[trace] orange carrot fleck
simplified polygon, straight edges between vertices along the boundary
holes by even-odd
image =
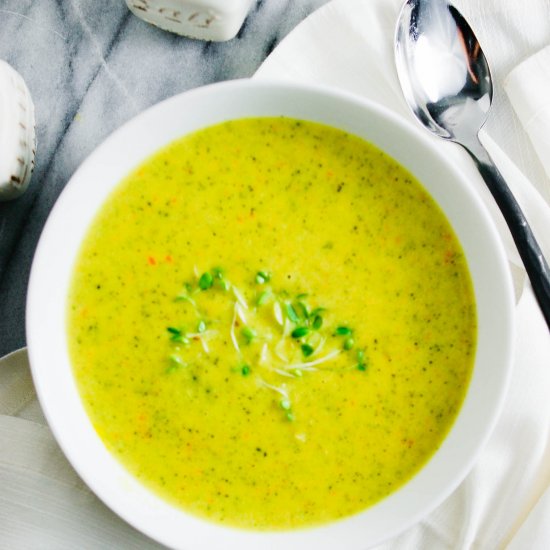
[[[151,265],[156,265],[156,261],[154,257],[150,256],[149,256],[147,260],[150,266]]]

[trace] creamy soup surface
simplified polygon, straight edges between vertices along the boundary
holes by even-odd
[[[287,529],[321,524],[359,512],[398,489],[420,469],[439,447],[457,415],[470,380],[476,345],[476,311],[468,268],[460,246],[446,218],[420,184],[394,160],[361,139],[322,125],[282,117],[235,120],[207,128],[174,142],[143,163],[116,188],[95,218],[78,256],[68,301],[68,333],[75,376],[85,407],[100,438],[123,465],[153,491],[186,511],[217,522],[250,529]]]

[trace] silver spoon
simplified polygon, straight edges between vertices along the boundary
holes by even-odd
[[[403,6],[398,20],[395,41],[395,56],[398,75],[405,98],[416,117],[427,129],[441,137],[455,142],[465,148],[472,158],[505,218],[529,277],[535,294],[547,323],[550,328],[550,269],[521,209],[488,153],[479,140],[478,133],[486,120],[491,106],[493,90],[491,75],[487,61],[471,28],[456,8],[444,0],[407,0]]]

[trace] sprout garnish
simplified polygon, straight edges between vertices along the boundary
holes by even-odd
[[[211,328],[222,320],[213,318],[207,314],[208,308],[202,309],[202,294],[206,292],[217,300],[226,300],[231,313],[229,334],[239,366],[232,369],[245,377],[253,376],[259,385],[277,392],[279,396],[278,403],[288,421],[295,421],[295,416],[286,384],[271,383],[278,376],[293,380],[291,390],[306,373],[313,373],[320,370],[337,370],[341,372],[351,369],[367,371],[368,362],[364,348],[357,349],[354,332],[350,326],[331,323],[331,315],[325,314],[326,308],[313,305],[308,294],[300,293],[294,298],[284,290],[276,292],[273,286],[272,273],[266,270],[257,271],[253,282],[262,287],[251,291],[253,296],[250,308],[244,293],[227,279],[222,267],[215,267],[202,273],[195,267],[195,283],[185,283],[184,288],[176,297],[175,301],[190,303],[198,320],[188,324],[196,330],[187,331],[183,326],[168,326],[167,330],[172,350],[166,372],[172,372],[193,363],[195,342],[200,343],[205,353],[210,354],[209,340],[220,337],[220,331]],[[341,356],[351,358],[351,365],[341,366],[341,362],[334,366],[326,365]],[[329,350],[322,355],[325,344]],[[266,376],[270,383],[262,378],[262,374]],[[188,305],[187,316],[191,313]]]
[[[271,276],[269,272],[265,271],[258,271],[256,275],[255,280],[257,284],[264,284],[268,282],[271,278]]]
[[[207,290],[212,287],[213,283],[213,279],[212,275],[208,272],[204,272],[206,273],[203,273],[199,280],[198,284],[200,289],[204,291]]]

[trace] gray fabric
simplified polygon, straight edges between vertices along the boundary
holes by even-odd
[[[11,202],[0,204],[0,356],[24,345],[25,296],[32,259],[42,228],[55,201],[72,174],[89,153],[111,132],[140,111],[157,102],[182,91],[213,82],[251,76],[279,41],[299,22],[327,0],[257,0],[236,39],[223,43],[214,43],[191,40],[165,32],[145,23],[130,13],[123,0],[69,0],[61,2],[53,0],[0,0],[0,57],[12,65],[25,79],[35,103],[37,144],[36,168],[29,188],[23,196]]]

